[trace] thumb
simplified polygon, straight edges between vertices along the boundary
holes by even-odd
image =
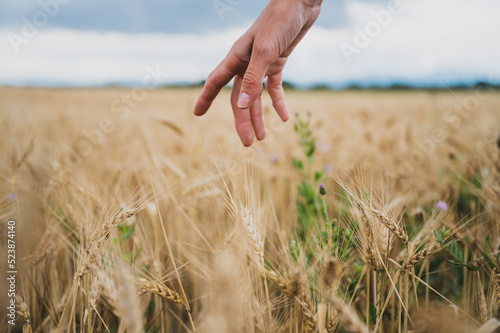
[[[270,54],[269,50],[262,50],[259,48],[254,48],[249,64],[242,80],[242,84],[237,104],[239,108],[243,109],[250,108],[258,97],[259,97],[262,90],[263,83],[267,70],[274,60],[269,54]]]

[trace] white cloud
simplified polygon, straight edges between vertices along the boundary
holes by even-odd
[[[422,0],[416,1],[402,0],[402,11],[391,16],[390,23],[371,38],[368,46],[359,49],[359,53],[352,54],[351,62],[347,63],[339,46],[343,42],[354,45],[355,28],[365,29],[368,22],[375,22],[371,13],[386,9],[385,5],[377,5],[360,2],[348,2],[347,9],[350,25],[341,29],[330,29],[314,27],[293,53],[285,71],[285,79],[301,83],[324,82],[342,83],[355,81],[371,83],[385,83],[395,80],[413,82],[440,83],[441,77],[451,80],[472,81],[490,76],[497,82],[500,77],[500,44],[497,36],[500,31],[500,21],[495,17],[500,11],[500,2],[491,0]],[[11,30],[0,30],[1,61],[0,66],[0,84],[51,83],[68,83],[78,85],[88,85],[127,81],[140,81],[144,76],[146,67],[159,65],[162,69],[170,72],[169,82],[189,81],[194,82],[204,79],[225,55],[235,40],[243,33],[244,29],[232,29],[222,33],[179,34],[157,33],[136,34],[111,32],[107,33],[61,29],[42,30],[25,45],[20,45],[20,53],[14,53],[6,37]]]
[[[173,34],[147,34],[109,33],[57,29],[41,30],[37,36],[24,45],[20,45],[20,51],[17,55],[4,39],[0,49],[5,50],[0,63],[0,83],[34,82],[67,82],[83,85],[125,81],[140,81],[145,74],[145,67],[159,65],[164,70],[170,72],[169,82],[201,80],[210,68],[216,65],[220,58],[242,31],[235,30],[215,35]],[[1,34],[6,35],[5,30]]]
[[[357,80],[383,81],[396,79],[423,82],[435,81],[439,85],[441,76],[453,80],[467,80],[484,79],[490,75],[500,81],[500,67],[496,59],[500,59],[500,44],[497,36],[500,31],[500,21],[494,17],[500,10],[500,2],[485,0],[472,1],[464,0],[421,0],[417,1],[403,0],[400,13],[391,15],[390,23],[372,38],[368,46],[359,49],[361,53],[352,55],[351,63],[347,63],[339,46],[343,42],[353,45],[357,27],[364,32],[368,22],[376,22],[371,14],[374,11],[387,10],[387,6],[377,6],[360,2],[350,2],[347,9],[350,24],[348,28],[332,30],[316,28],[298,49],[296,54],[290,59],[288,71],[290,78],[311,77],[310,72],[314,72],[314,79],[323,81],[343,82]],[[307,67],[307,74],[300,73],[305,63]]]

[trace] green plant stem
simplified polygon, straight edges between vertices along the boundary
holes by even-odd
[[[324,216],[326,224],[327,223],[329,222],[328,213],[325,199],[324,198],[323,196],[322,198],[322,209]]]
[[[366,290],[366,326],[369,327],[370,309],[370,290],[371,282],[370,284],[371,276],[371,270],[369,269],[367,270],[366,281],[366,285],[367,283]]]

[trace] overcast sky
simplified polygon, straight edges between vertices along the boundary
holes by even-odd
[[[112,83],[139,83],[152,69],[170,73],[163,76],[161,84],[176,82],[196,82],[202,80],[225,55],[234,41],[244,32],[266,4],[265,0],[16,0],[1,0],[0,5],[0,84],[28,85],[102,85]],[[493,0],[400,0],[397,7],[391,6],[391,1],[341,1],[325,0],[317,23],[292,55],[285,69],[285,79],[300,84],[330,83],[339,86],[355,83],[362,84],[380,84],[403,83],[442,86],[448,84],[488,81],[498,84],[500,77],[500,43],[498,37],[500,30],[500,1]]]

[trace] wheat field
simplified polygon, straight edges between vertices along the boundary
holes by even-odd
[[[223,91],[207,115],[197,119],[192,112],[199,88],[175,88],[147,90],[118,88],[84,89],[0,88],[0,192],[1,254],[0,327],[13,332],[447,332],[498,332],[500,297],[500,124],[500,94],[485,87],[464,91],[286,91],[292,118],[282,125],[265,95],[263,103],[268,138],[244,149],[234,129],[228,91]],[[11,287],[8,259],[9,239],[15,242],[15,297],[7,296]],[[9,309],[10,299],[15,299],[15,310]]]

